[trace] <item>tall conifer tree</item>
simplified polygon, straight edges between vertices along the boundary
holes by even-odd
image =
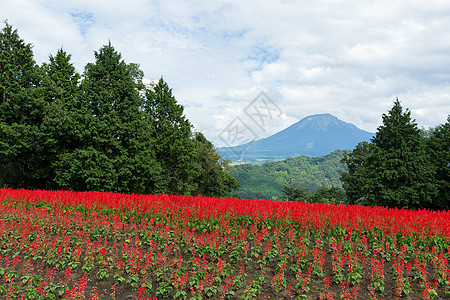
[[[378,128],[377,132],[370,145],[366,147],[360,146],[345,156],[343,161],[347,163],[349,171],[341,176],[348,196],[352,202],[357,198],[357,203],[392,207],[415,208],[435,208],[434,200],[437,192],[437,186],[434,179],[433,165],[430,161],[430,155],[426,148],[425,141],[415,121],[411,119],[411,113],[407,108],[405,112],[397,98],[393,107],[387,114],[383,114],[383,125]]]
[[[450,115],[448,115],[446,123],[438,126],[432,130],[427,138],[427,144],[432,163],[433,163],[435,174],[435,181],[437,192],[433,205],[434,207],[441,210],[446,210],[450,209]]]
[[[363,141],[358,144],[353,151],[344,151],[342,161],[347,164],[347,172],[341,173],[341,179],[346,194],[347,200],[349,204],[368,204],[365,192],[364,186],[374,184],[369,176],[368,156],[373,152],[374,144]]]
[[[75,148],[73,136],[74,125],[74,101],[79,89],[79,81],[81,77],[76,71],[71,61],[71,55],[66,53],[62,48],[57,51],[55,56],[49,55],[49,63],[44,63],[42,68],[44,72],[40,90],[45,103],[44,110],[43,123],[41,129],[45,137],[43,143],[45,147],[46,151],[42,158],[45,162],[41,169],[41,177],[46,178],[45,183],[41,188],[56,188],[59,186],[54,182],[55,174],[55,170],[54,163],[58,161],[58,155],[71,151]]]
[[[145,114],[145,119],[149,127],[152,128],[152,137],[154,141],[155,154],[157,161],[161,164],[163,172],[163,176],[161,184],[162,191],[166,193],[177,194],[189,194],[196,190],[197,184],[194,179],[198,176],[199,167],[195,162],[196,156],[195,147],[195,143],[192,139],[192,126],[184,115],[184,109],[182,105],[178,104],[167,83],[161,78],[159,81],[146,89],[143,111]]]
[[[207,196],[226,197],[231,197],[233,192],[236,193],[240,186],[240,183],[231,175],[227,171],[231,168],[229,165],[229,161],[222,160],[220,155],[215,151],[214,146],[201,132],[195,132],[194,140],[196,147],[196,164],[198,165],[199,171],[197,178],[195,180],[197,183],[197,188],[193,193]]]
[[[42,165],[42,134],[40,130],[43,112],[43,102],[39,95],[38,90],[40,79],[40,69],[33,60],[32,44],[26,44],[19,36],[18,31],[5,21],[5,26],[0,33],[0,186],[7,185],[13,187],[33,188],[38,187],[43,183],[40,174],[40,169]]]
[[[411,118],[411,113],[408,108],[404,112],[398,99],[394,103],[393,107],[387,114],[383,114],[383,125],[379,127],[377,132],[372,142],[376,147],[372,155],[368,157],[368,162],[370,169],[369,177],[373,177],[373,184],[365,186],[370,203],[393,207],[403,207],[408,208],[431,207],[436,188],[433,182],[433,173],[430,164],[430,157],[426,150],[424,140],[416,123]]]
[[[80,147],[71,152],[61,155],[57,172],[56,181],[63,187],[79,190],[89,190],[143,193],[154,191],[158,185],[160,169],[154,158],[152,132],[144,122],[141,110],[141,100],[135,85],[135,66],[126,64],[110,43],[95,53],[96,62],[86,66],[78,97],[75,104],[77,115],[76,125],[77,129],[75,136]]]

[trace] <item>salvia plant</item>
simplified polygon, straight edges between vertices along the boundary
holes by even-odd
[[[97,192],[85,192],[29,190],[0,189],[0,299],[125,299],[131,297],[138,299],[388,299],[400,298],[423,299],[444,299],[450,297],[450,271],[448,267],[450,245],[450,213],[446,211],[411,210],[315,203],[283,202],[226,198],[160,195],[133,195]]]

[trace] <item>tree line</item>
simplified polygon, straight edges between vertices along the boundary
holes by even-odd
[[[417,209],[422,208],[440,210],[448,210],[450,206],[450,114],[447,118],[447,122],[429,130],[423,130],[419,129],[416,122],[411,117],[411,113],[409,109],[404,110],[398,98],[389,112],[382,115],[383,124],[378,129],[370,143],[366,142],[359,143],[354,150],[345,152],[342,161],[347,164],[348,170],[340,176],[346,193],[348,203],[355,204]]]
[[[83,73],[79,74],[71,62],[71,55],[61,48],[40,66],[34,61],[32,47],[21,39],[17,30],[6,22],[0,34],[0,187],[36,189],[68,189],[78,191],[109,191],[125,193],[156,193],[205,195],[222,197],[231,195],[239,186],[239,182],[226,172],[228,165],[215,151],[213,144],[200,132],[195,132],[192,125],[184,115],[183,106],[177,103],[170,86],[162,79],[149,85],[143,82],[144,75],[137,64],[126,63],[110,42],[94,53],[95,61],[86,65]]]

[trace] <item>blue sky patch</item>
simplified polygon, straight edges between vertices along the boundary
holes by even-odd
[[[248,71],[251,72],[258,70],[261,70],[264,66],[265,65],[272,63],[276,61],[280,58],[280,49],[274,48],[276,47],[266,46],[254,46],[251,51],[251,54],[246,57],[241,61],[253,61],[256,63],[256,67],[255,67]]]
[[[75,11],[70,13],[70,14],[75,22],[78,26],[82,35],[85,36],[88,29],[95,24],[94,14],[86,11],[84,10],[79,10]]]

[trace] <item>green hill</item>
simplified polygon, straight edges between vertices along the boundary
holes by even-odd
[[[341,173],[345,171],[346,165],[340,162],[343,155],[342,151],[338,150],[324,156],[318,157],[312,157],[302,156],[290,158],[280,161],[267,162],[262,165],[244,164],[233,166],[229,173],[240,182],[241,186],[238,195],[244,198],[250,198],[264,199],[279,198],[283,196],[282,189],[284,185],[296,186],[300,185],[306,188],[306,191],[313,193],[321,186],[331,187],[332,186],[341,187],[341,183],[339,177]]]

